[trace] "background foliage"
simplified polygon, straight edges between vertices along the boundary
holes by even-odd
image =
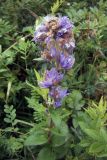
[[[107,119],[107,106],[106,102],[107,98],[107,1],[100,0],[100,1],[95,0],[91,2],[87,0],[80,1],[76,0],[71,1],[69,0],[55,2],[54,0],[20,0],[1,0],[0,13],[0,82],[1,80],[0,87],[0,160],[8,159],[19,160],[58,160],[91,160],[95,159],[100,160],[107,160],[107,129],[106,125]],[[63,105],[59,110],[50,109],[50,116],[47,118],[45,105],[42,100],[46,98],[47,91],[39,90],[37,85],[37,81],[39,74],[46,68],[47,64],[43,61],[39,60],[40,54],[40,48],[32,41],[35,28],[35,23],[39,16],[44,16],[52,12],[50,11],[66,15],[73,21],[75,26],[74,31],[74,35],[76,43],[76,47],[74,53],[76,58],[76,62],[73,69],[68,72],[63,82],[63,86],[68,88],[70,93],[63,101]],[[52,126],[49,126],[50,119],[52,119]],[[47,137],[47,132],[51,135]],[[51,136],[51,142],[49,139]]]

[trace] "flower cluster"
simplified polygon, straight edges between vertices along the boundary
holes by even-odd
[[[75,46],[75,42],[74,42],[72,30],[73,28],[73,24],[74,23],[70,22],[69,18],[65,16],[63,17],[57,17],[50,15],[49,15],[45,17],[42,23],[38,26],[34,36],[34,41],[37,42],[38,42],[44,46],[44,50],[42,52],[42,57],[49,61],[52,61],[54,65],[54,67],[49,70],[46,70],[43,81],[39,82],[39,86],[42,88],[49,88],[49,95],[53,101],[54,102],[54,106],[57,107],[61,106],[63,98],[68,95],[67,90],[68,89],[64,89],[58,84],[60,84],[64,76],[65,71],[71,69],[75,61],[73,54],[70,55],[69,53],[72,53]]]
[[[34,36],[34,41],[37,42],[48,44],[49,44],[52,39],[54,39],[61,47],[62,48],[66,50],[67,51],[72,52],[75,47],[75,43],[73,37],[72,31],[73,27],[74,26],[72,22],[70,22],[69,18],[65,16],[63,17],[59,16],[61,17],[56,17],[52,15],[49,15],[44,18],[42,23],[38,26]]]

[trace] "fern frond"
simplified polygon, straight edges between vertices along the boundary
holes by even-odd
[[[97,119],[98,117],[102,119],[102,117],[103,119],[106,114],[107,107],[107,103],[106,102],[103,98],[102,96],[98,105],[94,102],[92,102],[92,106],[87,109],[86,110],[86,111],[92,119]]]
[[[34,119],[36,122],[40,122],[43,121],[46,110],[46,108],[40,103],[39,103],[37,99],[33,98],[34,97],[28,98],[26,97],[28,104],[28,106],[34,110],[33,117],[34,115]]]
[[[66,1],[64,0],[57,0],[53,5],[51,8],[52,15],[53,14],[55,14],[58,10],[61,5]]]

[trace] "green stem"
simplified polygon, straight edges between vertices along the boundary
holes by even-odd
[[[28,70],[27,65],[27,55],[25,53],[25,62],[26,70]]]
[[[24,133],[17,131],[13,131],[15,130],[11,131],[3,129],[0,129],[0,131],[5,132],[17,133],[23,135],[24,135]]]
[[[21,120],[17,119],[17,122],[20,123],[33,127],[34,127],[34,124],[32,124],[28,122]]]
[[[20,39],[14,43],[8,48],[4,51],[1,53],[3,53],[9,50],[15,46],[19,41],[22,37]],[[24,37],[22,38],[26,38],[32,35],[30,34],[29,34]]]
[[[48,120],[49,124],[48,125],[49,130],[48,133],[48,142],[51,143],[51,128],[53,127],[53,123],[50,115],[48,115],[49,119]]]

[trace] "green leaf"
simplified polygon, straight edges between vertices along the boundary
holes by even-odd
[[[60,125],[60,129],[58,125],[58,128],[54,128],[51,130],[52,136],[53,134],[52,138],[52,142],[53,146],[59,146],[63,145],[67,140],[68,142],[69,137],[70,139],[69,129],[68,131],[68,127],[63,121]]]
[[[36,20],[35,24],[36,26],[36,30],[42,21],[43,19],[44,18],[39,16]]]
[[[34,69],[35,74],[37,79],[37,81],[41,81],[43,79],[38,72]]]
[[[44,100],[47,100],[48,95],[49,91],[49,89],[43,88],[41,88],[34,86],[28,82],[26,82],[30,87],[34,89],[34,91],[35,91],[40,95],[42,96]]]
[[[52,15],[53,14],[55,14],[58,10],[61,5],[62,5],[65,0],[56,0],[56,1],[51,8]]]
[[[100,130],[100,134],[102,138],[102,142],[103,142],[107,143],[107,132],[105,128],[101,128]]]
[[[20,39],[19,44],[19,48],[22,52],[20,53],[25,54],[26,51],[28,46],[28,42],[24,42],[26,41],[22,39]]]
[[[107,157],[107,153],[106,152],[104,153],[105,152],[97,154],[97,157]]]
[[[80,146],[85,147],[86,147],[90,145],[90,141],[86,139],[82,140],[81,141],[79,144]]]
[[[87,123],[83,122],[84,121],[80,121],[78,122],[82,130],[83,130],[84,132],[87,127]]]
[[[7,123],[11,123],[11,120],[8,118],[4,118],[4,121]]]
[[[35,61],[43,61],[45,60],[41,57],[39,58],[32,59]]]
[[[105,147],[105,144],[102,144],[98,142],[96,142],[92,144],[91,145],[89,149],[89,152],[91,153],[95,153],[93,154],[98,153],[104,151]]]
[[[76,90],[74,90],[66,99],[66,101],[69,107],[74,109],[75,110],[80,110],[81,108],[84,104],[84,100],[82,99],[82,95],[80,91]]]
[[[39,131],[37,132],[36,132],[27,137],[26,141],[25,142],[25,146],[30,146],[37,145],[41,145],[47,143],[48,139],[47,136],[44,131]]]
[[[13,82],[9,81],[8,84],[6,97],[6,102],[7,102],[10,94],[12,83]]]
[[[94,140],[99,140],[100,138],[100,137],[97,130],[91,129],[85,129],[84,131],[88,136]]]
[[[44,148],[39,152],[37,160],[56,160],[56,157],[54,152],[49,148]]]
[[[0,45],[0,53],[2,53],[2,45]]]
[[[66,156],[69,150],[70,145],[69,142],[63,145],[58,147],[54,147],[54,150],[56,154],[57,159],[60,160],[58,159],[63,159],[64,157],[65,156]]]
[[[102,117],[103,117],[106,111],[107,107],[106,100],[105,102],[102,96],[101,98],[98,106],[99,108],[99,110]]]
[[[68,139],[69,138],[59,135],[61,136],[55,135],[53,135],[52,138],[52,146],[54,147],[58,147],[64,145],[62,144],[66,144],[65,143]]]
[[[56,110],[54,110],[51,112],[51,116],[52,120],[57,128],[60,128],[62,119],[61,120],[61,116],[57,114]]]

